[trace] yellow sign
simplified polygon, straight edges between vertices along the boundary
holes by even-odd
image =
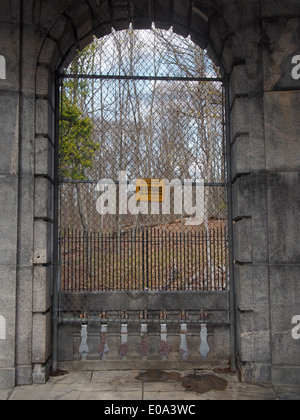
[[[143,202],[163,202],[165,195],[165,181],[157,179],[138,179],[136,182],[136,200]]]

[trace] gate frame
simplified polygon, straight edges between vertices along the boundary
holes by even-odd
[[[229,77],[223,65],[218,63],[222,76],[221,78],[201,78],[202,81],[218,81],[222,83],[223,93],[224,126],[223,139],[225,140],[226,178],[225,186],[227,194],[228,245],[227,243],[229,262],[228,269],[229,278],[227,294],[230,335],[230,366],[232,373],[237,371],[236,327],[235,302],[234,266],[233,253],[233,213],[232,190],[232,163],[231,148],[230,93],[229,86]],[[72,46],[59,67],[55,72],[55,130],[54,153],[54,221],[53,250],[54,254],[53,259],[53,291],[52,346],[52,368],[53,372],[57,372],[58,368],[58,350],[59,346],[58,337],[60,292],[59,271],[59,235],[58,231],[59,223],[59,218],[58,214],[59,206],[59,155],[59,111],[60,97],[59,90],[62,77],[70,76],[61,72],[60,70],[73,47]],[[137,76],[138,79],[149,79],[146,77],[141,77]],[[108,78],[117,79],[116,75]],[[171,79],[166,77],[158,78],[159,79]],[[189,78],[183,78],[184,81]],[[210,292],[213,294],[218,292]],[[91,76],[84,76],[88,78]],[[209,302],[209,295],[207,297]]]

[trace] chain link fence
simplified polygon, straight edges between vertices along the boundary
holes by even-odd
[[[170,31],[158,29],[153,25],[151,30],[134,30],[130,25],[127,31],[116,31],[86,47],[60,76],[59,149],[60,178],[59,185],[59,247],[60,289],[61,293],[89,292],[162,291],[223,291],[228,289],[228,252],[225,133],[224,128],[224,88],[219,71],[204,51],[189,38],[183,38]]]

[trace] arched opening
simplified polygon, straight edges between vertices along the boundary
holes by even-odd
[[[211,61],[206,51],[200,48],[190,37],[184,38],[174,33],[172,26],[169,30],[157,29],[153,23],[150,30],[134,30],[131,24],[125,31],[114,30],[103,38],[95,38],[91,45],[84,49],[58,74],[57,145],[58,240],[57,265],[58,320],[61,324],[60,334],[71,336],[70,324],[77,331],[69,341],[60,340],[59,361],[70,361],[89,357],[100,360],[157,360],[170,361],[171,348],[177,347],[176,361],[193,363],[207,357],[196,345],[207,326],[223,347],[210,346],[211,360],[220,365],[225,364],[230,354],[229,317],[229,275],[230,271],[227,186],[226,101],[225,82],[218,67]],[[151,345],[147,341],[149,325],[154,325],[152,335],[162,339],[159,347],[149,355]],[[113,323],[120,324],[121,342],[114,342],[115,331],[107,337],[107,330]],[[139,350],[130,355],[130,340],[140,334]],[[90,331],[93,350],[87,347],[87,323]],[[81,335],[82,342],[73,355],[74,342]],[[100,337],[100,350],[95,350]],[[208,349],[206,341],[201,348]],[[132,335],[127,332],[130,324]]]

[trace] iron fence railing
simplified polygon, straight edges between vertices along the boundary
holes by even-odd
[[[143,228],[139,231],[129,230],[113,234],[109,233],[87,232],[69,229],[62,231],[60,248],[61,252],[61,292],[135,291],[183,291],[187,290],[204,291],[213,291],[226,290],[228,285],[227,242],[227,228],[221,220],[219,226],[209,229],[199,228],[186,232],[181,232],[161,229],[156,227]]]

